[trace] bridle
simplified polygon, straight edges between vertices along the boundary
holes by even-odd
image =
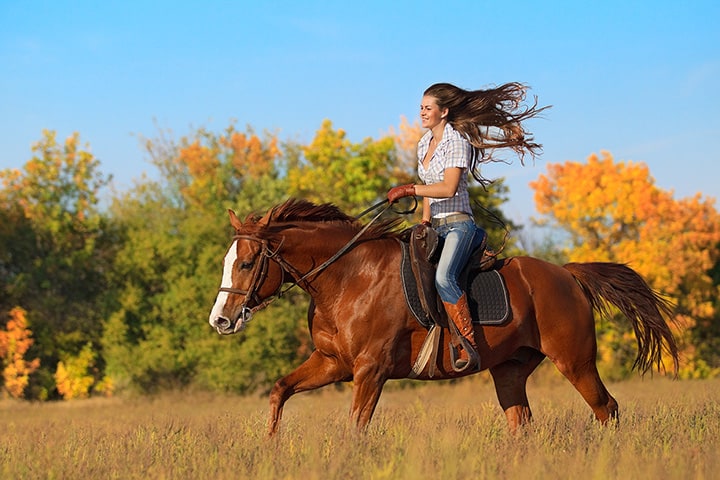
[[[248,235],[236,234],[232,240],[247,240],[260,244],[259,256],[260,256],[259,264],[254,270],[248,290],[239,289],[228,287],[220,287],[218,291],[245,296],[240,309],[240,317],[243,322],[236,322],[234,327],[235,333],[251,320],[254,313],[264,308],[277,299],[282,297],[285,293],[299,284],[309,285],[308,278],[319,273],[334,262],[355,244],[355,243],[384,212],[392,206],[386,199],[363,211],[357,218],[359,218],[383,205],[387,204],[347,243],[334,255],[317,267],[304,274],[283,259],[280,253],[283,241],[279,244],[275,250],[271,249],[267,240]],[[267,276],[270,259],[277,263],[281,271],[281,280],[276,290],[263,301],[257,294]],[[283,290],[286,274],[299,278]],[[415,198],[415,206],[410,210],[397,213],[412,213],[418,205]],[[257,305],[249,309],[249,301],[254,301]]]
[[[250,320],[254,312],[266,307],[270,303],[284,294],[282,287],[285,281],[286,268],[295,269],[283,259],[279,253],[282,241],[276,250],[271,249],[267,240],[258,238],[248,235],[238,235],[233,236],[233,241],[238,240],[246,240],[258,243],[260,244],[259,257],[259,265],[254,269],[251,281],[248,290],[226,287],[220,287],[218,292],[223,292],[245,296],[242,304],[240,308],[240,316],[243,320],[242,324]],[[281,273],[281,280],[276,290],[264,300],[259,299],[258,292],[268,272],[269,260],[273,259],[279,265]],[[257,305],[252,308],[248,308],[249,301],[254,301]]]

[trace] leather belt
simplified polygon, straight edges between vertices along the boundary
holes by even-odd
[[[432,227],[436,228],[440,226],[449,224],[454,223],[466,221],[474,221],[473,217],[466,213],[459,213],[457,214],[452,214],[445,217],[439,218],[432,217],[431,221]]]

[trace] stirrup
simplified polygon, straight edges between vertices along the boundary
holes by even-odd
[[[456,345],[449,344],[451,364],[454,371],[460,373],[472,368],[478,371],[480,370],[480,360],[478,352],[476,351],[464,337],[460,337],[461,347],[464,349],[468,356],[467,360],[459,358]]]

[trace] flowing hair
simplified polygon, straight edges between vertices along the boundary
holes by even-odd
[[[528,86],[515,82],[511,82],[492,89],[468,91],[448,83],[438,83],[427,88],[423,95],[435,97],[438,107],[442,110],[448,108],[447,121],[458,131],[466,137],[473,149],[473,158],[471,170],[474,178],[483,185],[488,185],[489,181],[480,175],[478,164],[496,160],[493,156],[496,149],[509,148],[515,152],[524,166],[524,156],[529,153],[533,158],[542,153],[542,145],[534,142],[532,134],[525,129],[522,121],[535,117],[550,106],[538,108],[536,96],[532,105],[524,104]]]

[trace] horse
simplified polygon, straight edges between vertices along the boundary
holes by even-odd
[[[428,332],[411,314],[401,289],[401,219],[386,220],[364,225],[332,204],[318,204],[292,198],[268,210],[264,216],[249,214],[243,223],[232,210],[227,211],[235,234],[224,258],[221,284],[208,321],[219,334],[226,335],[242,331],[252,315],[290,288],[299,287],[309,294],[308,326],[314,347],[308,358],[292,372],[276,381],[270,392],[269,436],[278,432],[284,404],[292,395],[338,382],[352,382],[350,421],[363,431],[371,419],[387,380],[408,378]],[[627,265],[615,263],[571,263],[561,266],[528,256],[498,258],[494,267],[501,275],[507,288],[511,314],[503,325],[474,326],[481,363],[480,371],[455,372],[447,348],[440,353],[433,376],[424,371],[415,377],[421,380],[453,379],[488,369],[511,432],[530,422],[532,415],[526,391],[527,377],[548,357],[591,407],[596,420],[603,423],[618,419],[618,404],[601,380],[596,363],[597,349],[594,312],[604,313],[612,304],[629,319],[634,329],[638,350],[634,367],[645,373],[650,369],[664,370],[663,353],[669,353],[677,373],[679,349],[664,317],[671,315],[671,305],[647,285],[643,278]]]

